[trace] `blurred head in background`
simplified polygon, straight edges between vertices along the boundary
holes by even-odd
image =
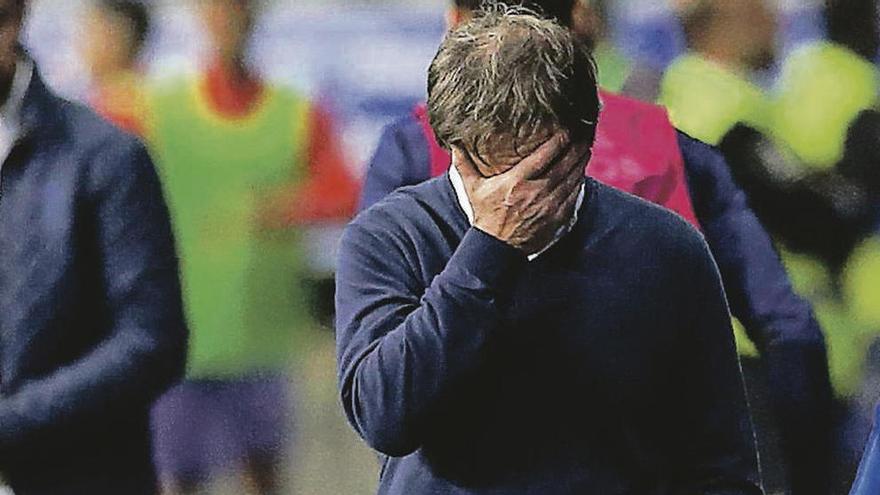
[[[609,16],[612,5],[609,0],[507,0],[507,5],[524,7],[542,14],[559,22],[563,27],[568,27],[578,43],[591,52],[597,67],[597,72],[600,86],[607,91],[627,94],[633,97],[647,101],[653,101],[660,76],[659,72],[635,65],[631,60],[608,41]],[[454,0],[447,15],[447,23],[451,29],[471,17],[483,4],[483,0]]]
[[[19,36],[21,32],[24,16],[28,0],[0,0],[0,95],[4,101],[15,73],[15,69],[19,56]]]
[[[573,11],[576,3],[583,0],[512,0],[504,3],[513,6],[521,6],[533,10],[542,14],[547,17],[555,19],[564,26],[571,27]],[[475,11],[479,10],[484,0],[453,0],[452,7],[447,16],[447,21],[451,29],[470,19]]]
[[[141,2],[132,0],[97,0],[87,13],[84,46],[84,58],[93,79],[102,80],[117,74],[135,70],[140,58],[141,53],[150,31],[150,18],[148,10]]]
[[[832,41],[840,44],[867,59],[872,60],[877,56],[880,39],[880,33],[878,33],[878,13],[876,0],[825,0],[825,15],[828,38]]]
[[[504,3],[509,5],[522,6],[542,13],[547,16],[555,19],[563,25],[571,28],[578,40],[587,44],[591,48],[606,37],[608,26],[609,5],[608,0],[512,0]],[[454,0],[447,17],[448,23],[452,28],[471,17],[472,13],[480,7],[482,0]]]
[[[609,25],[609,5],[608,0],[576,0],[573,6],[571,24],[571,28],[578,39],[585,43],[592,49],[596,44],[601,42],[607,38]]]
[[[776,13],[767,0],[673,0],[674,8],[681,23],[688,48],[732,70],[750,70],[766,68],[774,62],[777,25]]]
[[[257,0],[198,0],[199,13],[212,48],[214,52],[215,62],[228,66],[235,65],[244,65],[247,51],[257,14]]]

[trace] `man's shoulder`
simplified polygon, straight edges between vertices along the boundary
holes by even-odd
[[[92,156],[106,152],[117,154],[131,153],[144,146],[138,137],[121,129],[91,109],[83,105],[65,100],[61,104],[61,113],[66,129],[65,134],[70,143],[78,152],[79,156]],[[119,166],[125,166],[121,162]]]
[[[405,230],[420,224],[432,222],[439,218],[448,218],[456,206],[453,204],[454,198],[451,198],[448,183],[448,177],[444,175],[427,180],[418,184],[399,188],[360,213],[356,217],[349,226],[350,229],[391,232],[398,230]]]
[[[45,107],[54,123],[50,122],[37,123],[38,126],[46,126],[47,132],[42,138],[63,146],[50,148],[65,154],[65,162],[75,164],[76,167],[85,169],[85,175],[94,179],[105,177],[123,177],[141,171],[142,167],[151,163],[148,159],[139,159],[138,154],[147,157],[146,148],[139,138],[121,129],[86,106],[51,94]]]
[[[601,183],[594,180],[595,185],[594,189],[600,222],[609,223],[608,227],[620,227],[621,234],[630,238],[633,242],[640,241],[657,248],[700,244],[704,242],[702,234],[689,222],[673,211],[629,193]]]

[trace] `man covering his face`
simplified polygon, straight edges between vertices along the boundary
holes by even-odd
[[[341,401],[351,423],[368,444],[384,456],[379,494],[439,493],[455,494],[708,493],[760,494],[753,439],[724,296],[715,264],[699,234],[678,216],[582,176],[592,143],[599,107],[592,61],[570,31],[527,10],[491,7],[447,35],[429,71],[428,111],[435,134],[453,153],[453,168],[446,174],[416,186],[400,189],[361,214],[348,228],[341,244],[337,277],[337,342]]]

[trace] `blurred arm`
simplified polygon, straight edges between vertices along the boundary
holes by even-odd
[[[675,474],[673,493],[684,495],[762,495],[754,435],[750,419],[727,306],[718,271],[707,246],[700,240],[684,252],[689,259],[685,271],[692,278],[686,299],[686,333],[683,337],[681,362],[684,394],[680,419],[682,428],[679,468]]]
[[[830,446],[830,408],[831,394],[825,345],[823,335],[809,304],[795,293],[768,235],[749,206],[744,193],[735,183],[723,156],[713,148],[680,133],[679,142],[684,155],[690,188],[696,211],[710,247],[719,267],[733,315],[739,319],[759,349],[768,374],[768,379],[777,419],[783,434],[785,450],[794,488],[825,486],[828,467],[828,450]],[[805,493],[796,489],[794,493]]]
[[[0,398],[0,454],[13,456],[18,448],[85,422],[93,423],[103,416],[118,417],[113,412],[146,410],[153,400],[183,374],[186,354],[186,329],[183,316],[177,264],[169,219],[158,179],[150,159],[143,147],[132,140],[106,143],[94,159],[89,182],[89,204],[83,205],[96,232],[94,259],[100,260],[99,273],[84,274],[93,276],[92,282],[104,286],[109,330],[103,340],[86,355],[42,378],[26,383],[12,395]]]

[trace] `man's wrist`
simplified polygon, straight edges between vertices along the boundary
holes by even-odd
[[[519,251],[522,255],[529,255],[529,245],[534,243],[531,240],[527,241],[520,239],[518,241],[511,237],[502,235],[495,229],[481,225],[479,221],[475,221],[472,226],[476,229],[502,243]]]
[[[510,285],[527,261],[527,256],[520,250],[475,226],[467,231],[450,262],[472,274],[489,287],[502,289]]]

